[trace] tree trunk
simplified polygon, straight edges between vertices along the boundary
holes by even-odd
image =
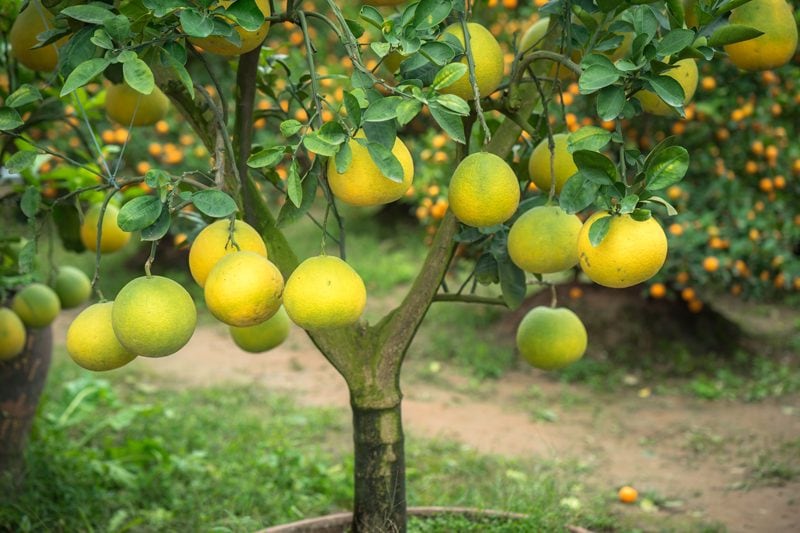
[[[361,408],[353,404],[353,426],[355,457],[355,496],[353,522],[353,531],[358,533],[391,532],[406,532],[406,510],[404,444],[400,402],[394,406],[384,409]]]
[[[23,471],[23,454],[28,435],[37,410],[39,399],[45,383],[50,365],[52,352],[52,334],[51,327],[38,330],[29,330],[25,349],[22,354],[11,360],[0,362],[0,479],[10,474],[13,481],[20,481]]]

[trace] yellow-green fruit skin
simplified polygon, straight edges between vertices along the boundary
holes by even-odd
[[[112,324],[114,332],[122,345],[130,351],[140,356],[151,357],[162,357],[176,352],[188,342],[196,328],[197,316],[196,307],[189,293],[179,284],[171,279],[160,276],[142,276],[131,281],[119,292],[112,308]]]
[[[549,141],[546,137],[537,145],[531,155],[529,162],[529,170],[530,178],[542,192],[546,193],[550,192],[552,176],[555,175],[555,192],[559,194],[567,180],[576,173],[578,169],[568,148],[568,140],[569,134],[565,133],[553,134],[555,157],[553,164],[553,172],[551,172],[551,153],[549,147]]]
[[[540,306],[530,310],[519,324],[516,337],[517,348],[524,359],[534,367],[544,370],[556,370],[565,367],[581,358],[584,354],[587,346],[588,336],[585,328],[579,317],[569,309],[544,307]]]
[[[504,71],[504,55],[502,49],[494,36],[482,25],[475,23],[467,23],[470,38],[470,42],[475,68],[475,75],[481,98],[491,94],[502,82]],[[450,85],[442,89],[442,93],[456,95],[468,101],[474,99],[474,92],[469,77],[469,73],[465,72],[463,76]],[[460,22],[447,27],[444,32],[454,35],[464,47],[466,45]],[[462,57],[461,62],[466,65],[468,64],[467,57]]]
[[[520,39],[519,48],[519,52],[525,52],[529,50],[538,49],[547,31],[549,24],[549,17],[543,17],[530,26]]]
[[[728,53],[732,62],[739,68],[750,71],[757,71],[777,68],[790,62],[796,51],[798,42],[798,32],[797,25],[791,5],[784,0],[754,0],[734,9],[729,18],[730,24],[740,24],[752,27],[765,33],[754,39],[724,46],[724,50]]]
[[[197,235],[189,252],[188,261],[191,275],[200,287],[204,287],[205,283],[210,271],[220,259],[229,254],[239,251],[250,251],[268,258],[266,245],[260,235],[252,226],[240,220],[234,221],[233,236],[236,246],[230,240],[230,223],[226,218],[211,223]]]
[[[108,204],[103,217],[100,250],[103,253],[110,253],[118,250],[125,246],[130,240],[130,233],[124,231],[118,226],[117,222],[119,210],[115,205]],[[81,241],[86,248],[91,251],[97,251],[97,224],[100,216],[101,204],[94,204],[87,211],[85,215],[84,221],[80,228],[80,235]]]
[[[475,227],[486,227],[501,223],[509,219],[515,212],[519,204],[520,194],[519,182],[512,168],[501,158],[488,152],[477,152],[466,157],[455,170],[451,178],[448,190],[448,199],[450,208],[458,220],[464,224]]]
[[[59,298],[61,305],[63,309],[73,308],[79,306],[88,300],[91,295],[92,288],[90,279],[83,271],[73,266],[66,265],[59,268],[54,283],[54,289]]]
[[[169,107],[169,99],[158,87],[154,87],[150,94],[142,94],[124,83],[112,85],[106,89],[105,107],[108,117],[125,127],[132,126],[145,126],[152,125],[165,117]]]
[[[398,159],[403,170],[403,182],[396,182],[386,177],[373,161],[369,153],[368,149],[355,140],[348,141],[352,154],[351,164],[342,174],[336,170],[335,158],[329,158],[328,165],[328,179],[331,190],[336,198],[350,205],[357,206],[370,206],[386,204],[397,200],[403,196],[412,184],[414,173],[413,159],[406,145],[397,137],[391,152]],[[363,137],[363,133],[357,136]]]
[[[62,43],[63,39],[54,44],[38,48],[33,48],[39,44],[37,36],[46,31],[53,28],[53,14],[43,7],[39,0],[34,0],[29,3],[27,8],[18,15],[11,28],[8,37],[12,55],[21,63],[31,70],[43,72],[52,72],[56,68],[58,60],[58,51],[57,44]]]
[[[61,309],[60,301],[56,293],[49,286],[39,283],[32,283],[21,290],[15,295],[12,301],[12,309],[22,320],[26,326],[34,328],[39,328],[47,326],[54,321]]]
[[[538,206],[526,212],[515,221],[508,234],[508,249],[511,260],[519,267],[527,272],[544,274],[559,272],[574,267],[578,262],[578,237],[583,224],[578,217],[567,213],[558,206]]]
[[[688,104],[692,99],[696,91],[699,77],[697,65],[694,59],[684,59],[675,63],[676,67],[665,72],[664,75],[668,76],[676,80],[680,84],[684,91],[684,105]],[[653,114],[661,116],[677,116],[678,113],[655,93],[648,90],[641,90],[634,95],[640,102],[644,111]]]
[[[612,288],[626,288],[648,280],[660,270],[666,260],[668,246],[666,234],[658,222],[652,217],[644,221],[636,221],[629,215],[613,216],[608,233],[598,246],[592,246],[589,236],[590,227],[599,219],[611,216],[606,212],[597,212],[584,223],[578,239],[579,263],[582,270],[595,283]]]
[[[18,356],[24,350],[27,336],[24,324],[17,314],[10,309],[4,307],[0,307],[0,361],[4,361],[12,359]]]
[[[66,349],[73,361],[85,369],[93,371],[107,371],[122,367],[136,358],[136,354],[128,350],[120,343],[115,334],[112,325],[112,316],[113,302],[102,302],[90,306],[83,310],[71,323],[66,336]]]
[[[252,326],[242,327],[230,326],[229,329],[231,336],[237,346],[246,352],[255,353],[262,353],[275,348],[283,343],[288,337],[291,327],[291,322],[284,308],[280,307],[276,313],[270,318],[263,322]]]
[[[357,323],[366,305],[366,288],[361,278],[353,268],[340,258],[332,256],[318,256],[307,259],[296,268],[287,281],[284,293],[284,306],[291,320],[300,327],[311,330],[343,327]]]

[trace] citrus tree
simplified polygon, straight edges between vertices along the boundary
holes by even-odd
[[[657,218],[676,214],[664,192],[685,177],[690,153],[672,136],[645,151],[627,143],[620,126],[571,128],[563,111],[564,87],[573,82],[600,122],[634,118],[648,113],[682,116],[697,84],[697,61],[711,61],[722,46],[760,38],[762,31],[725,20],[747,0],[704,1],[698,7],[701,22],[688,23],[683,1],[554,0],[541,5],[538,23],[523,36],[493,34],[483,22],[493,18],[491,6],[484,2],[371,0],[358,7],[335,2],[170,0],[129,0],[85,3],[68,0],[30,0],[6,35],[12,57],[0,115],[5,169],[19,177],[10,186],[32,231],[18,267],[29,276],[38,239],[52,219],[65,247],[96,251],[98,279],[102,255],[120,248],[134,231],[150,248],[143,275],[130,281],[111,302],[103,300],[86,308],[68,328],[67,349],[77,363],[93,371],[117,368],[138,356],[164,357],[186,345],[196,326],[196,306],[183,286],[168,278],[150,274],[160,245],[174,228],[191,226],[190,270],[212,315],[230,326],[239,344],[272,347],[281,338],[267,322],[286,328],[282,313],[304,330],[348,384],[352,408],[355,463],[354,531],[405,530],[406,505],[400,374],[411,341],[433,301],[520,307],[530,286],[552,287],[546,275],[579,266],[592,281],[610,287],[630,287],[656,276],[667,256],[667,238]],[[432,129],[456,147],[456,166],[447,170],[447,200],[416,278],[397,306],[372,325],[361,317],[368,297],[362,278],[347,262],[347,226],[342,207],[365,209],[400,200],[426,168],[407,145],[413,133]],[[588,340],[580,318],[557,303],[554,290],[552,306],[534,308],[521,322],[516,340],[523,358],[543,369],[558,369],[583,356]],[[180,172],[170,165],[124,165],[126,152],[148,138],[146,126],[160,121],[171,107],[191,126],[194,136],[174,158],[181,163],[185,151],[206,156]],[[284,228],[310,220],[320,230],[320,255],[298,258]],[[288,49],[283,54],[263,44],[266,35],[287,30]],[[469,269],[452,269],[456,248],[472,261]],[[53,139],[41,138],[42,124],[61,119]],[[105,115],[120,124],[113,134],[98,131]],[[42,159],[59,161],[59,175],[42,172]],[[774,9],[791,10],[784,2],[752,0]],[[320,65],[325,50],[339,59],[336,65]],[[7,293],[19,290],[21,278],[7,278]],[[459,286],[444,278],[451,270]]]

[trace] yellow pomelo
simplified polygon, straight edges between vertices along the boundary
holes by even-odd
[[[601,211],[591,216],[583,225],[578,240],[579,263],[584,273],[594,282],[604,286],[615,288],[624,288],[643,282],[655,275],[663,265],[666,259],[668,247],[666,234],[658,222],[652,217],[644,221],[637,221],[629,215],[614,215],[610,223],[608,231],[603,240],[596,246],[592,246],[589,236],[590,229],[597,220],[610,216],[609,212]]]
[[[260,234],[251,226],[242,220],[235,220],[231,243],[230,222],[226,218],[210,224],[197,235],[190,249],[188,260],[191,274],[200,287],[204,287],[208,275],[211,270],[221,258],[228,254],[240,251],[248,251],[256,253],[266,258],[268,254],[266,246]]]
[[[108,253],[116,251],[122,248],[129,242],[131,234],[122,230],[118,225],[117,221],[119,210],[115,205],[108,204],[103,217],[100,247],[100,251],[104,253]],[[98,220],[100,216],[101,204],[92,204],[85,214],[84,220],[80,228],[80,235],[82,243],[88,250],[97,251]]]
[[[195,305],[189,293],[179,284],[171,279],[160,276],[142,276],[131,281],[120,290],[112,307],[112,324],[115,335],[126,349],[140,356],[151,357],[162,357],[176,352],[188,342],[192,335],[196,326],[197,316]]]
[[[241,40],[241,44],[237,46],[222,36],[215,35],[202,38],[188,38],[191,43],[211,53],[228,57],[241,55],[254,49],[262,43],[266,37],[270,26],[270,21],[265,21],[259,29],[253,31],[249,31],[237,26],[233,29],[238,33]],[[271,13],[268,0],[256,0],[256,5],[265,17],[269,17]],[[220,0],[217,5],[227,8],[233,3],[233,0]]]
[[[92,288],[90,279],[83,271],[73,266],[66,265],[59,268],[54,283],[54,289],[59,298],[62,308],[66,309],[76,307],[87,301],[91,295]]]
[[[32,283],[15,294],[11,306],[13,310],[20,318],[26,326],[36,328],[44,327],[52,323],[58,315],[61,309],[60,301],[57,294],[49,287],[41,283]]]
[[[26,339],[26,332],[24,324],[17,314],[10,309],[4,307],[0,307],[0,361],[9,360],[21,354],[25,347]]]
[[[471,49],[475,67],[475,77],[481,98],[489,96],[500,84],[503,78],[504,70],[504,55],[502,49],[496,39],[487,28],[477,23],[468,23],[467,27],[469,32]],[[474,92],[469,77],[469,72],[465,72],[456,82],[442,89],[442,93],[456,95],[468,101],[474,99]],[[464,34],[460,23],[456,23],[447,27],[443,32],[454,35],[458,39],[462,46],[465,46]],[[468,65],[466,56],[461,59],[461,63]]]
[[[739,68],[750,71],[757,71],[777,68],[790,62],[796,51],[798,42],[797,24],[791,5],[784,0],[753,0],[748,3],[734,9],[729,18],[730,24],[740,24],[752,27],[765,33],[757,38],[723,46],[732,61]]]
[[[206,304],[210,312],[219,320],[229,325],[241,327],[254,325],[260,323],[274,315],[280,307],[284,284],[283,278],[277,267],[264,256],[253,252],[243,251],[225,255],[210,271],[205,283],[204,292]]]
[[[389,203],[401,198],[411,186],[414,174],[413,158],[407,147],[400,139],[396,138],[392,151],[393,155],[399,160],[403,170],[403,182],[397,182],[387,178],[373,161],[367,148],[352,139],[348,141],[352,154],[352,162],[343,174],[336,171],[335,158],[331,157],[328,162],[328,179],[331,190],[336,197],[345,203],[356,206],[371,206]],[[365,133],[359,132],[356,137],[363,138]]]
[[[528,363],[537,368],[544,370],[555,370],[565,367],[581,358],[585,352],[588,338],[586,330],[581,320],[575,313],[568,309],[539,306],[532,309],[528,312],[519,324],[516,336],[516,341],[519,352]]]
[[[136,354],[128,350],[120,343],[115,334],[112,325],[112,316],[113,302],[104,302],[90,305],[77,316],[70,325],[66,337],[66,348],[71,358],[79,365],[87,370],[98,371],[105,371],[114,369],[124,366],[135,358]]]
[[[551,172],[551,154],[547,138],[542,139],[532,152],[529,162],[529,171],[530,177],[537,187],[546,194],[550,191],[552,176],[555,175],[555,186],[556,194],[559,194],[567,180],[578,171],[572,156],[568,149],[568,140],[569,134],[565,133],[553,134],[554,148],[553,172]]]
[[[252,326],[243,327],[229,326],[230,334],[236,345],[243,350],[252,353],[261,353],[272,349],[283,343],[289,335],[291,322],[284,308],[281,306],[273,316],[265,321]]]
[[[284,293],[284,305],[289,316],[294,323],[306,329],[336,328],[353,324],[359,320],[366,303],[366,289],[362,279],[354,269],[340,258],[333,256],[316,256],[305,260],[296,268],[287,281]]]
[[[684,92],[684,105],[688,104],[692,99],[695,93],[698,83],[698,69],[695,60],[691,59],[684,59],[675,63],[675,68],[670,69],[663,73],[663,75],[673,78],[680,84]],[[640,102],[644,111],[653,114],[663,116],[676,116],[679,114],[675,110],[660,98],[655,92],[647,90],[640,90],[634,95]]]
[[[169,106],[169,98],[156,86],[150,94],[143,94],[124,83],[109,86],[106,91],[105,102],[105,109],[108,117],[125,127],[132,126],[143,126],[152,125],[165,117]]]
[[[56,68],[58,60],[58,47],[65,42],[67,38],[63,38],[54,44],[39,48],[35,48],[39,43],[37,36],[42,33],[53,28],[54,15],[42,6],[40,0],[32,0],[26,9],[17,16],[10,30],[8,37],[12,55],[21,63],[32,70],[44,72],[52,72]]]
[[[487,152],[477,152],[466,157],[455,170],[449,184],[448,195],[449,206],[458,220],[467,225],[477,227],[486,227],[501,223],[509,219],[515,212],[519,204],[520,194],[519,182],[513,170],[502,158]]]
[[[583,225],[578,217],[567,213],[558,206],[538,206],[526,212],[516,220],[509,231],[507,245],[510,258],[518,267],[528,272],[541,274],[559,272],[575,266],[578,262],[578,236]]]
[[[522,36],[519,43],[518,48],[520,52],[527,52],[527,51],[540,48],[548,28],[550,20],[549,17],[542,17],[531,25]]]

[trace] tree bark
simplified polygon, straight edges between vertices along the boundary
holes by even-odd
[[[406,511],[407,507],[405,485],[404,440],[402,427],[401,406],[399,401],[394,407],[381,409],[363,408],[353,405],[353,428],[355,455],[355,496],[352,530],[357,533],[392,532],[406,532]]]
[[[25,446],[47,376],[52,356],[52,330],[48,327],[40,330],[29,330],[25,349],[22,354],[11,360],[0,362],[0,479],[10,474],[13,482],[20,482],[23,471],[23,455]]]

